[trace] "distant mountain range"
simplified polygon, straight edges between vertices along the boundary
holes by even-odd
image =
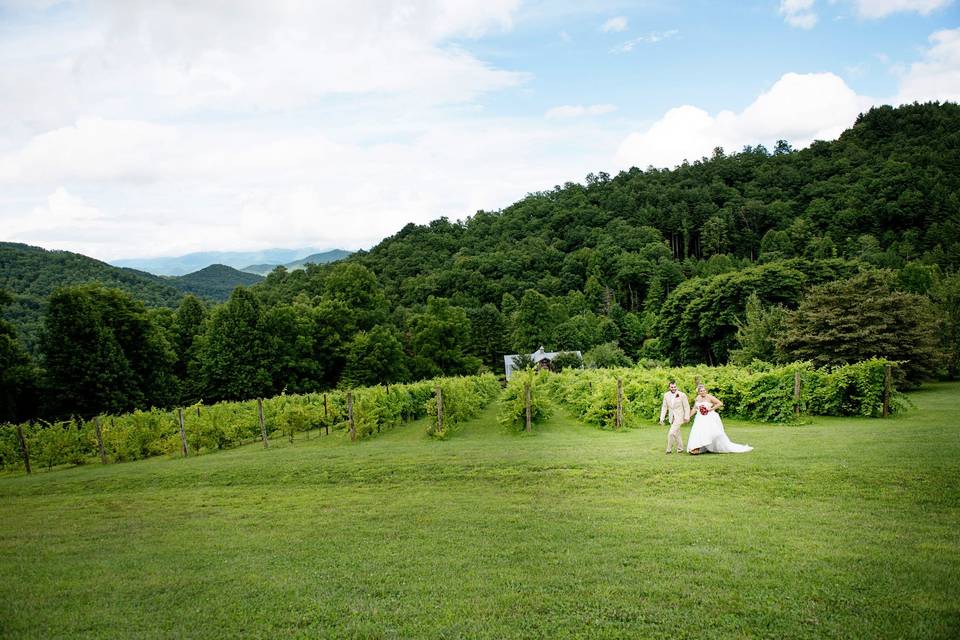
[[[171,257],[122,259],[111,261],[112,266],[136,269],[160,276],[180,276],[199,271],[209,266],[218,264],[253,273],[264,275],[279,265],[287,266],[306,261],[317,263],[328,262],[346,257],[350,252],[337,249],[326,251],[315,248],[302,248],[298,249],[271,249],[249,252],[200,252]]]
[[[302,268],[309,264],[323,264],[336,261],[348,257],[352,252],[339,249],[335,249],[329,251],[312,254],[300,259],[285,263],[281,265],[275,264],[255,264],[239,269],[244,272],[265,276],[278,266],[282,266],[289,270],[293,270]]]

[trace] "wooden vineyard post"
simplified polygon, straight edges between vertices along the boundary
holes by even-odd
[[[184,417],[182,408],[177,408],[179,425],[182,447],[182,453],[185,458],[189,456],[189,452],[188,447],[184,424]]]
[[[107,458],[103,441],[101,425],[99,416],[95,416],[94,419],[95,429],[99,453],[102,464],[107,464]]]
[[[347,392],[347,403],[349,426],[349,432],[351,441],[356,441],[356,429],[353,408],[353,396],[352,392]]]
[[[884,368],[884,386],[883,399],[882,416],[885,417],[889,416],[890,412],[890,402],[892,394],[892,365],[887,364]]]
[[[616,407],[615,428],[620,429],[623,424],[623,390],[622,379],[618,378],[617,381],[617,400]]]
[[[22,425],[18,424],[17,427],[17,434],[22,457],[24,462],[25,470],[27,474],[31,474],[31,469],[28,450],[25,438],[23,434]]]
[[[323,394],[324,406],[324,420],[325,434],[329,436],[329,427],[328,410],[328,406],[327,393]]]
[[[527,432],[532,432],[532,392],[530,383],[528,382],[524,384],[525,404],[525,428]]]
[[[795,372],[794,385],[794,411],[795,419],[799,419],[801,411],[800,412],[801,402],[801,376],[799,370]]]
[[[265,426],[265,422],[263,408],[262,398],[258,398],[257,401],[258,415],[259,423],[265,448],[268,448],[269,445],[267,431]]]
[[[443,425],[444,413],[442,391],[441,387],[437,386],[435,391],[436,395],[437,411],[437,433],[443,433]]]

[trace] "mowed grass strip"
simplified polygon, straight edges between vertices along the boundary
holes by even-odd
[[[583,426],[559,412],[532,436],[508,434],[496,427],[495,405],[443,443],[426,438],[423,423],[407,424],[369,441],[352,444],[340,435],[249,447],[187,459],[161,459],[0,479],[0,638],[229,638],[234,637],[427,638],[675,638],[712,637],[957,638],[960,620],[960,426],[954,417],[960,384],[939,384],[910,395],[916,409],[892,419],[819,419],[799,427],[726,422],[731,439],[756,446],[749,455],[664,456],[666,428],[648,426],[615,434]]]

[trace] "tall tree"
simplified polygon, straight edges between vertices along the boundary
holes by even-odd
[[[207,313],[204,303],[194,295],[187,295],[181,302],[174,316],[173,329],[174,346],[176,353],[176,362],[174,368],[174,373],[180,381],[180,392],[181,400],[185,402],[193,402],[200,398],[198,375],[198,368],[197,337],[203,334]]]
[[[172,402],[175,389],[172,374],[175,354],[164,336],[152,322],[144,306],[122,291],[94,285],[83,285],[58,290],[50,298],[45,316],[41,342],[49,411],[56,415],[76,414],[89,415],[104,411],[118,412],[152,405],[163,406]]]
[[[803,298],[798,309],[786,317],[786,332],[776,340],[777,347],[792,359],[809,360],[819,366],[856,362],[874,357],[880,357],[900,362],[897,370],[901,383],[913,385],[937,375],[944,361],[940,342],[938,317],[930,300],[924,296],[896,291],[893,286],[894,275],[887,271],[873,271],[815,287]]]
[[[350,387],[392,383],[405,381],[410,377],[402,344],[392,329],[386,326],[379,325],[367,332],[361,331],[356,334],[350,345],[346,360],[346,364],[340,384]]]
[[[764,305],[756,293],[751,293],[747,300],[744,321],[737,322],[737,332],[735,337],[738,347],[730,351],[730,359],[734,364],[747,365],[756,360],[773,363],[780,360],[775,340],[784,334],[787,309],[780,305]]]
[[[553,309],[548,298],[537,291],[528,288],[523,294],[516,311],[511,319],[513,348],[518,352],[532,353],[540,346],[552,347],[551,342],[556,322],[553,316]]]
[[[808,278],[804,273],[786,264],[770,263],[708,278],[694,278],[683,282],[670,295],[661,309],[658,330],[664,352],[677,363],[694,363],[706,361],[711,364],[726,363],[730,349],[736,346],[735,336],[749,297],[755,295],[766,304],[795,304],[800,298]]]
[[[274,363],[271,358],[270,341],[265,329],[264,315],[259,301],[248,289],[240,287],[234,290],[227,302],[213,311],[200,343],[200,378],[205,400],[211,401],[245,399],[254,397],[271,395],[274,390],[273,381]]]
[[[943,330],[941,336],[942,350],[946,357],[947,374],[952,379],[956,379],[960,374],[960,274],[956,274],[941,278],[932,286],[931,294],[934,301],[941,311],[943,320]]]
[[[470,322],[464,309],[451,305],[447,299],[430,297],[424,312],[416,315],[412,318],[412,345],[415,355],[431,363],[437,370],[445,375],[473,374],[482,366],[480,360],[468,354],[470,342]]]
[[[18,420],[28,417],[36,412],[36,388],[38,373],[31,359],[22,345],[12,324],[0,317],[0,422]],[[8,304],[12,302],[12,296],[0,289],[0,312]]]
[[[502,314],[492,303],[488,303],[478,308],[472,308],[467,310],[471,328],[471,342],[470,353],[480,358],[486,366],[495,371],[501,368],[503,364],[502,356],[508,353],[508,347],[507,326]]]

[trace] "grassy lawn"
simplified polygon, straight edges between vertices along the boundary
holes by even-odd
[[[956,638],[960,633],[960,425],[956,409],[960,384],[939,384],[910,395],[916,409],[893,419],[818,419],[805,426],[769,426],[727,421],[730,438],[757,447],[747,455],[664,456],[666,428],[647,427],[621,433],[601,432],[558,414],[534,436],[507,435],[496,426],[494,406],[445,442],[429,441],[417,422],[355,445],[338,435],[263,448],[261,444],[187,460],[161,459],[0,479],[0,638],[426,637],[447,638],[573,637]]]

